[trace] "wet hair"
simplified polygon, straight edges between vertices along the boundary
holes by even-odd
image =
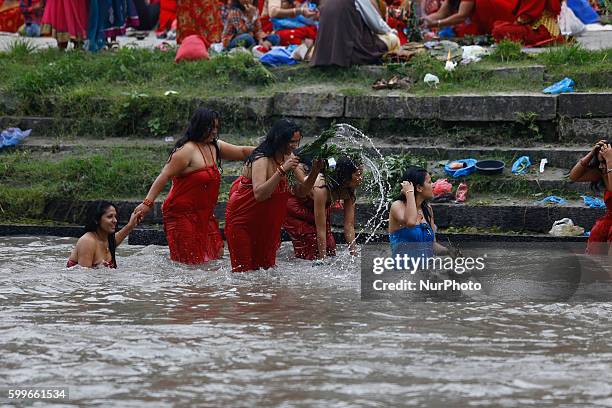
[[[188,142],[201,142],[207,139],[213,130],[215,125],[215,121],[220,122],[221,117],[219,112],[202,107],[199,107],[193,114],[186,132],[176,143],[169,156],[168,161],[169,161],[174,153]],[[217,139],[213,139],[213,143],[216,153],[216,160],[219,170],[221,170],[221,165],[220,150]]]
[[[587,168],[597,169],[599,172],[599,167],[601,163],[598,157],[601,148],[597,148],[595,151],[592,159]],[[601,190],[606,188],[604,183],[603,177],[598,181],[591,182],[591,188],[593,191],[600,192]],[[612,144],[612,142],[605,140],[604,143],[607,144]]]
[[[356,197],[354,188],[347,188],[346,184],[352,180],[353,175],[359,168],[363,164],[358,157],[341,156],[337,161],[335,170],[330,175],[327,179],[327,186],[332,193],[336,193],[344,189],[346,189],[351,199],[355,201]]]
[[[90,207],[87,213],[86,223],[84,227],[85,232],[96,232],[100,224],[100,221],[102,217],[109,208],[112,207],[116,210],[118,208],[113,204],[106,201],[100,201]],[[115,253],[116,251],[116,245],[115,234],[108,234],[108,244],[112,259],[111,263],[116,267],[117,266]]]
[[[245,10],[245,9],[239,0],[232,0],[231,3],[231,8],[236,9],[238,9],[244,12]],[[252,0],[252,4],[256,7],[258,7],[258,0]]]
[[[411,166],[405,170],[400,182],[407,181],[412,183],[415,189],[416,194],[416,187],[424,185],[428,171],[422,167],[416,166]],[[432,221],[432,215],[429,209],[429,203],[425,199],[421,204],[421,209],[425,218],[427,222],[431,225]],[[396,200],[399,200],[406,203],[406,199],[405,195],[400,193]]]
[[[262,157],[273,157],[275,153],[285,148],[290,142],[295,132],[300,132],[300,128],[293,121],[286,119],[278,119],[273,125],[267,134],[264,141],[257,146],[250,155],[246,158],[245,162],[250,165],[256,160]]]

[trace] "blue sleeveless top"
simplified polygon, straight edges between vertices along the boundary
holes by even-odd
[[[433,257],[434,255],[433,246],[435,234],[431,226],[427,222],[422,223],[410,228],[404,227],[394,232],[389,234],[389,239],[391,246],[393,256],[407,254],[411,257]]]

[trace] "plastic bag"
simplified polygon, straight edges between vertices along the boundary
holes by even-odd
[[[512,173],[517,174],[522,174],[526,173],[529,166],[531,166],[531,162],[528,156],[522,156],[513,163],[512,169]]]
[[[583,199],[584,204],[590,208],[606,208],[605,202],[602,199],[588,196],[581,196]]]
[[[542,93],[549,94],[553,94],[570,93],[574,91],[573,87],[575,83],[571,78],[566,77],[562,80],[544,89]]]
[[[455,201],[459,203],[464,202],[466,201],[468,192],[468,185],[464,183],[460,183],[459,187],[457,189],[455,197]]]
[[[445,179],[442,179],[438,180],[432,185],[434,197],[437,197],[447,193],[451,193],[452,191],[452,184],[447,181],[449,180]]]
[[[463,51],[462,56],[462,64],[466,64],[474,62],[479,62],[482,58],[482,57],[487,55],[488,51],[484,48],[480,46],[475,45],[473,46],[462,46]]]
[[[428,73],[429,74],[426,74],[424,78],[424,82],[430,86],[435,86],[436,88],[440,81],[438,77],[432,74]]]
[[[298,47],[294,45],[286,47],[274,47],[260,58],[260,61],[264,64],[272,66],[289,65],[293,65],[299,62],[291,57],[292,52]]]
[[[572,10],[575,15],[582,23],[586,24],[590,24],[595,23],[599,21],[599,17],[593,8],[589,3],[588,0],[567,0],[567,7]]]
[[[8,128],[0,133],[0,148],[4,147],[13,146],[17,145],[24,139],[29,136],[32,130],[30,129],[23,131],[18,128]]]
[[[469,158],[468,159],[464,159],[452,161],[448,162],[445,166],[445,172],[450,176],[455,178],[467,176],[473,173],[476,169],[475,164],[477,163],[477,159]],[[456,162],[464,164],[464,167],[458,169],[454,169],[449,165]]]
[[[575,225],[571,219],[567,218],[560,219],[562,220],[555,221],[549,233],[554,236],[582,236],[585,232],[584,228]]]
[[[549,196],[540,201],[540,203],[545,204],[560,205],[564,205],[568,202],[566,200],[560,197],[556,196]]]
[[[564,1],[561,6],[561,11],[558,20],[559,25],[560,29],[562,35],[567,36],[574,36],[578,35],[584,31],[586,27],[582,22],[567,5]]]

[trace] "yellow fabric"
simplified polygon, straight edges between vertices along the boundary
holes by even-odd
[[[378,34],[379,39],[381,39],[386,45],[389,53],[390,52],[395,52],[399,50],[401,46],[400,42],[399,37],[392,33],[387,33],[385,34]]]
[[[542,17],[535,22],[532,26],[534,30],[538,28],[543,25],[548,31],[552,37],[557,37],[561,35],[560,28],[556,16],[553,16],[549,11],[544,11]]]

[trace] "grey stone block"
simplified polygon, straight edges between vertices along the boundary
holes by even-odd
[[[559,115],[573,118],[588,117],[612,117],[612,93],[572,93],[559,95],[558,108]]]
[[[557,106],[557,100],[555,96],[535,95],[459,95],[455,96],[444,96],[440,97],[440,119],[444,121],[517,121],[522,114],[536,113],[536,120],[550,120],[556,118]]]
[[[612,140],[612,116],[611,118],[589,119],[565,119],[560,122],[559,131],[560,140],[564,142],[578,142],[593,143],[598,140],[605,139]]]
[[[344,115],[349,118],[396,119],[437,119],[439,116],[439,98],[434,97],[394,96],[347,96]]]
[[[493,78],[506,79],[513,79],[532,82],[544,82],[545,67],[541,65],[532,65],[534,66],[512,67],[501,67],[489,69],[488,72]]]
[[[277,93],[274,98],[274,114],[281,116],[310,117],[330,118],[341,117],[344,115],[344,111],[345,97],[341,95],[328,93],[297,93],[290,92],[286,93]]]

